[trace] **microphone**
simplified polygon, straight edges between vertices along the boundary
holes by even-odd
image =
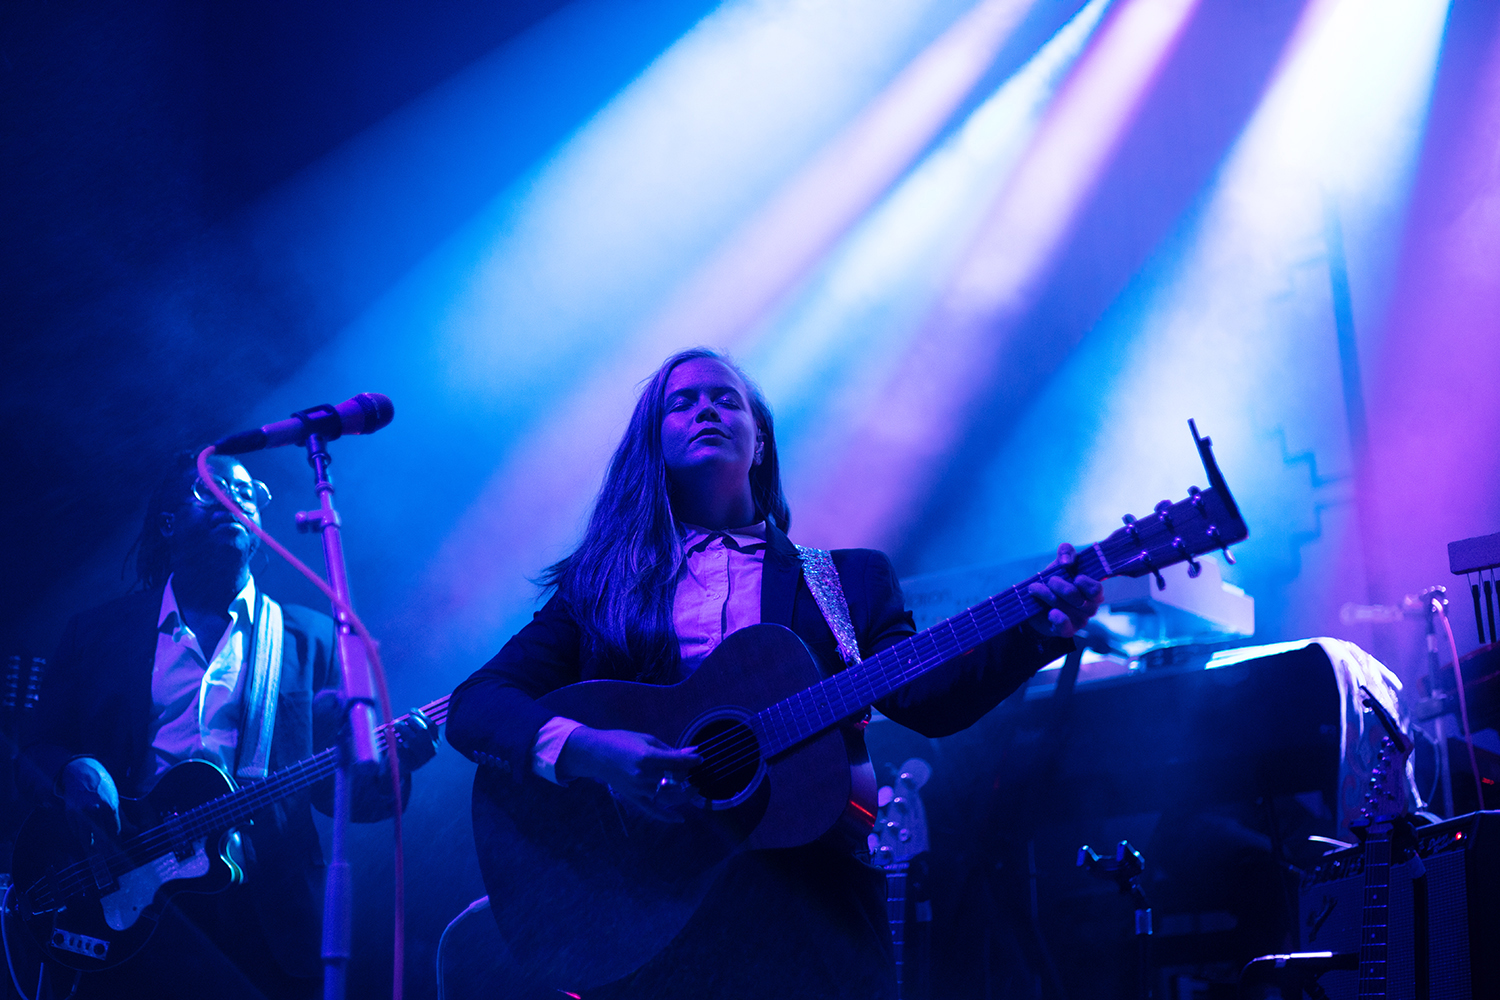
[[[1402,606],[1386,605],[1364,605],[1347,602],[1340,610],[1340,620],[1344,625],[1363,624],[1392,624],[1404,621],[1407,615]]]
[[[1446,608],[1446,588],[1439,586],[1430,588],[1419,593],[1405,595],[1400,605],[1365,605],[1350,603],[1343,605],[1340,612],[1340,620],[1344,625],[1361,624],[1393,624],[1409,619],[1419,619],[1433,611],[1432,602],[1439,599]]]
[[[392,421],[394,414],[393,402],[385,395],[374,393],[362,393],[338,405],[323,404],[293,414],[292,418],[228,436],[215,443],[215,452],[219,454],[241,454],[290,444],[303,445],[311,434],[317,434],[327,440],[333,440],[345,434],[368,434],[385,427]]]

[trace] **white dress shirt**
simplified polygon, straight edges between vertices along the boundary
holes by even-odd
[[[227,608],[230,621],[210,659],[178,609],[170,578],[164,589],[152,677],[152,744],[156,752],[158,776],[174,763],[191,758],[207,759],[233,773],[240,721],[246,659],[252,640],[257,592],[252,577]]]

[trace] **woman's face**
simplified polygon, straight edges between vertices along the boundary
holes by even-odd
[[[665,462],[674,483],[710,472],[715,479],[748,483],[749,470],[761,461],[762,447],[746,387],[734,371],[715,359],[699,358],[683,362],[672,370],[665,387],[661,440]]]

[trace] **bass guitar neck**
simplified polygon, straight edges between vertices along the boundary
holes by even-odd
[[[167,901],[179,891],[216,892],[244,879],[236,829],[265,807],[308,789],[332,775],[338,766],[340,749],[331,747],[241,788],[222,768],[203,760],[186,760],[165,771],[150,793],[141,799],[120,798],[123,835],[116,837],[96,828],[83,843],[60,808],[37,809],[20,829],[15,846],[13,909],[47,957],[76,970],[91,971],[115,967],[136,953],[149,938]],[[437,726],[446,722],[448,703],[446,695],[419,710]],[[409,715],[380,726],[378,735],[384,752],[394,750],[395,727]]]

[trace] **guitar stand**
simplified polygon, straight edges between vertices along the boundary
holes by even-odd
[[[1134,903],[1134,932],[1137,942],[1138,964],[1138,997],[1142,1000],[1150,1000],[1153,995],[1150,946],[1152,932],[1152,911],[1141,884],[1144,867],[1144,857],[1127,841],[1121,841],[1118,845],[1113,859],[1101,857],[1087,845],[1081,846],[1078,853],[1077,866],[1102,879],[1114,881],[1123,895],[1129,895]]]

